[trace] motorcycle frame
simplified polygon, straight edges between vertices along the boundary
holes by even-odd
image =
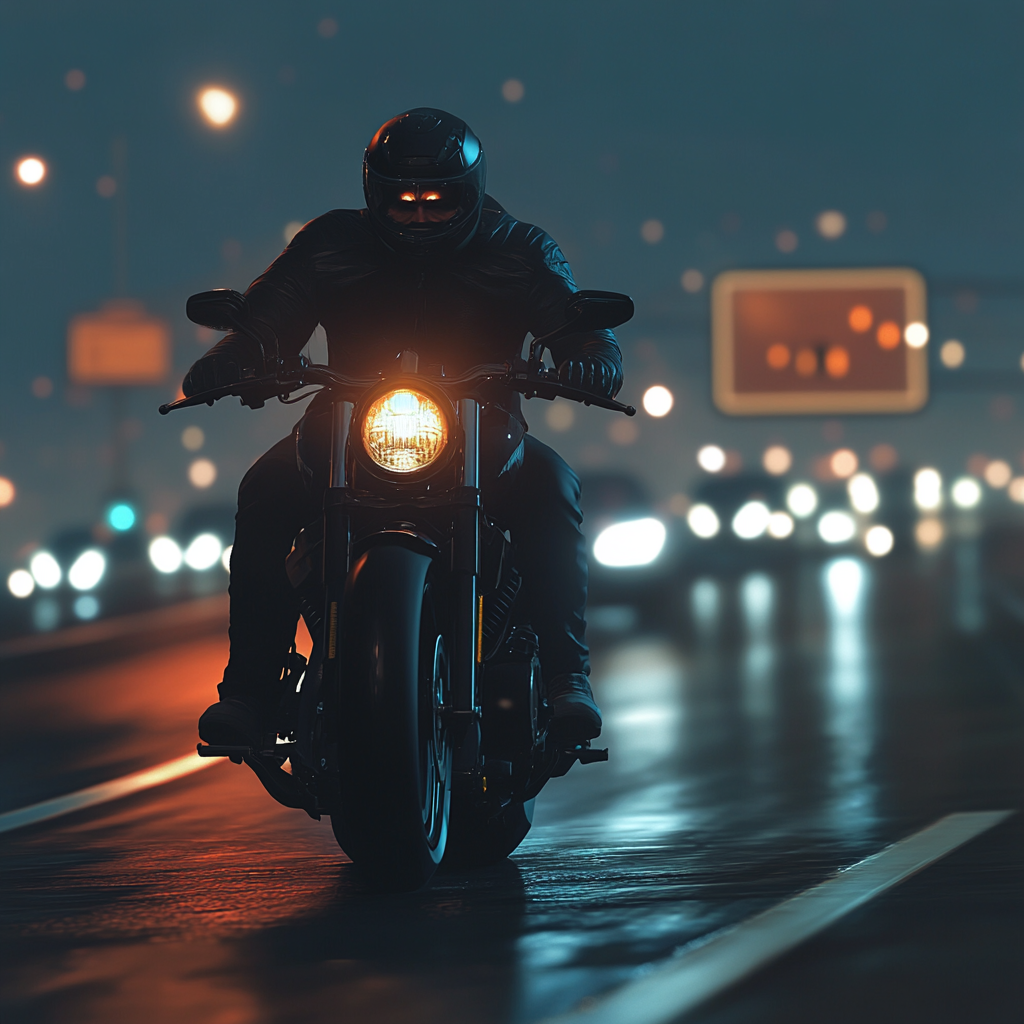
[[[471,396],[454,402],[461,440],[461,454],[454,485],[446,494],[443,507],[451,513],[450,574],[451,581],[449,666],[451,674],[451,707],[444,710],[454,731],[457,761],[469,767],[477,760],[480,730],[470,728],[480,720],[479,677],[481,658],[482,603],[479,582],[482,511],[479,472],[479,440],[480,402]],[[379,507],[363,501],[351,486],[353,416],[362,408],[340,394],[332,402],[329,484],[325,491],[323,512],[324,652],[324,682],[332,692],[338,692],[342,667],[337,645],[345,586],[353,561],[353,513]],[[440,553],[433,538],[414,530],[397,530],[385,527],[372,536],[382,541],[392,537],[403,544],[418,541],[418,545]],[[459,757],[459,748],[470,735],[477,739]],[[406,508],[418,504],[411,494],[399,504]],[[365,535],[359,538],[360,547],[372,540]]]

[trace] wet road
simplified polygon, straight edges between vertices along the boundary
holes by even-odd
[[[299,1021],[530,1022],[586,1005],[697,939],[754,915],[953,811],[1024,806],[1024,644],[992,608],[978,559],[956,547],[941,556],[801,563],[787,569],[681,581],[664,629],[595,636],[595,688],[605,713],[609,763],[579,767],[544,790],[533,831],[510,863],[485,872],[440,876],[424,893],[383,897],[363,893],[334,843],[329,826],[274,804],[246,768],[224,764],[138,795],[5,835],[0,840],[0,1006],[5,1021],[257,1024]],[[691,1013],[687,1021],[1019,1021],[1024,999],[1019,963],[1024,946],[1024,817],[1017,814]],[[159,763],[187,752],[225,652],[216,638],[137,655],[114,663],[3,684],[2,812]]]

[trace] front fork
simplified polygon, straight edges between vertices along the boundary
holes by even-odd
[[[481,512],[479,477],[479,402],[469,398],[458,401],[458,414],[464,440],[460,484],[453,505],[453,529],[451,551],[452,592],[451,669],[452,714],[460,770],[472,769],[478,758],[480,705],[478,677],[482,654],[482,603],[479,591]],[[325,593],[325,681],[339,682],[338,641],[345,583],[350,567],[351,530],[347,494],[347,456],[354,405],[340,399],[333,404],[330,480],[325,496],[324,517],[323,577]],[[337,693],[335,685],[327,689]]]

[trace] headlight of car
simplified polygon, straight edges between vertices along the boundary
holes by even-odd
[[[394,473],[409,473],[426,468],[436,461],[447,445],[449,434],[448,422],[440,406],[424,393],[408,388],[390,391],[373,402],[364,417],[361,433],[364,447],[368,455],[377,466]]]

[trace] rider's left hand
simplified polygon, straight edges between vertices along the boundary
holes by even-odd
[[[598,356],[584,354],[564,361],[558,368],[559,381],[564,384],[585,390],[605,398],[613,398],[622,385],[621,371],[609,361]]]

